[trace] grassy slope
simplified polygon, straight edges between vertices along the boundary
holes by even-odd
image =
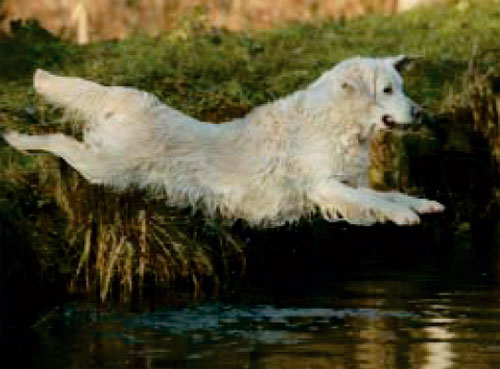
[[[213,121],[222,121],[231,117],[241,115],[251,107],[284,95],[312,81],[322,72],[338,61],[356,55],[382,56],[403,53],[421,55],[425,57],[407,76],[407,88],[411,96],[433,110],[437,109],[452,87],[458,89],[474,44],[481,50],[498,47],[500,28],[500,7],[478,4],[462,12],[454,8],[420,10],[393,17],[372,16],[345,23],[329,23],[302,25],[291,25],[281,29],[254,33],[232,33],[185,29],[154,38],[137,36],[121,42],[105,42],[82,47],[63,44],[46,36],[34,26],[18,30],[16,38],[0,39],[0,126],[23,125],[29,121],[35,122],[41,118],[30,111],[33,100],[30,77],[35,67],[42,67],[58,73],[81,76],[109,84],[120,84],[133,86],[156,93],[165,101],[179,109],[200,118]],[[498,68],[500,59],[498,55],[485,62]]]
[[[284,95],[306,85],[338,61],[356,55],[382,56],[402,53],[424,55],[423,59],[406,76],[408,94],[433,111],[439,111],[450,92],[461,93],[462,81],[474,44],[480,52],[498,47],[500,31],[500,10],[487,5],[476,5],[464,12],[453,9],[418,10],[392,18],[376,16],[363,18],[346,23],[298,24],[271,31],[240,33],[194,29],[188,27],[154,38],[138,36],[119,42],[105,42],[81,47],[63,43],[32,24],[16,27],[13,37],[0,37],[0,132],[9,128],[36,130],[43,125],[57,124],[53,113],[35,97],[31,84],[31,74],[37,68],[44,68],[57,73],[80,76],[109,84],[130,85],[155,93],[164,101],[181,110],[204,120],[219,121],[242,115],[252,107]],[[0,239],[8,240],[11,250],[23,250],[14,245],[24,243],[16,230],[22,229],[28,215],[53,211],[44,207],[55,205],[37,190],[37,161],[16,153],[0,140]],[[37,224],[40,234],[27,241],[38,251],[41,245],[57,245],[67,241],[59,225]],[[55,264],[66,268],[56,273],[70,275],[74,272],[66,261],[71,258],[61,252],[79,254],[67,248],[44,246],[49,257],[46,269],[52,271]],[[13,266],[4,261],[3,268],[3,281],[13,281],[24,273],[23,262]],[[496,52],[481,58],[481,69],[494,68],[500,72],[500,54]],[[122,204],[112,196],[107,196],[101,208],[122,209]],[[75,210],[78,206],[78,196],[70,201]],[[18,254],[4,260],[24,260]],[[193,260],[195,269],[205,262]],[[18,287],[15,283],[11,289],[14,296]],[[81,212],[88,219],[88,209]],[[79,226],[86,223],[77,218]],[[210,272],[191,272],[203,275]],[[86,189],[90,193],[99,189]],[[136,220],[131,219],[133,229]],[[53,188],[65,187],[58,184]]]
[[[498,47],[500,28],[500,9],[478,4],[464,13],[454,9],[419,10],[392,18],[377,16],[363,18],[346,23],[297,24],[271,31],[240,33],[185,28],[154,38],[138,36],[119,42],[103,42],[82,47],[64,43],[33,24],[15,26],[13,36],[0,37],[0,133],[6,129],[45,130],[47,125],[57,125],[56,115],[36,97],[31,86],[31,75],[36,68],[44,68],[57,73],[80,76],[109,84],[130,85],[155,93],[164,101],[181,110],[204,120],[219,121],[242,115],[254,106],[287,94],[308,84],[338,61],[356,55],[384,56],[402,53],[424,55],[423,59],[405,76],[409,95],[433,111],[441,110],[451,91],[462,95],[463,79],[475,43],[481,52]],[[132,278],[130,273],[141,268],[141,259],[136,252],[143,233],[139,214],[145,210],[154,223],[148,226],[146,268],[161,282],[170,278],[196,276],[199,282],[218,274],[234,277],[231,270],[241,271],[245,263],[240,244],[219,226],[190,219],[182,226],[183,216],[165,211],[164,206],[145,205],[140,198],[109,196],[67,174],[54,182],[43,180],[49,171],[57,179],[62,170],[40,162],[43,158],[18,154],[0,140],[0,208],[1,280],[2,302],[0,319],[30,320],[35,318],[8,301],[19,301],[19,291],[38,291],[23,294],[24,306],[39,306],[39,301],[54,301],[45,295],[63,296],[67,282],[75,277],[76,266],[87,258],[82,250],[84,235],[91,231],[94,238],[106,237],[117,240],[123,235],[134,246],[117,261],[118,277],[122,282]],[[462,202],[450,197],[448,202],[456,205],[447,212],[450,222],[461,224],[470,218],[468,209],[484,210],[484,204],[475,198],[478,190]],[[496,52],[481,58],[481,69],[494,68],[500,72],[500,54]],[[88,264],[92,287],[103,270],[110,270],[107,257],[98,265]],[[93,255],[117,246],[100,242],[91,246]],[[440,190],[448,180],[439,167],[435,175]],[[165,230],[169,239],[176,235],[178,250],[164,242]],[[49,187],[56,193],[57,203],[40,187]],[[458,183],[463,182],[463,170],[458,167]],[[472,175],[465,185],[478,182]],[[259,261],[261,249],[255,247]],[[150,239],[158,236],[156,244]]]

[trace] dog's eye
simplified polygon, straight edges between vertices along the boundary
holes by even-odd
[[[384,93],[387,94],[391,94],[393,93],[393,89],[392,86],[388,85],[390,86],[386,86],[383,90]]]

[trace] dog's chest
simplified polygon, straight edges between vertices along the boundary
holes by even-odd
[[[366,186],[368,183],[368,173],[370,162],[370,151],[368,143],[368,140],[362,138],[361,134],[352,134],[348,135],[340,136],[339,144],[337,148],[337,159],[340,159],[340,165],[335,176],[342,182],[355,187],[362,186]]]

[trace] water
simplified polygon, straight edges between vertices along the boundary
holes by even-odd
[[[11,366],[45,368],[340,368],[416,368],[421,369],[470,368],[500,368],[500,290],[495,269],[480,267],[474,262],[450,276],[449,271],[414,266],[406,270],[388,267],[374,260],[369,270],[348,272],[336,277],[332,271],[321,270],[304,280],[291,275],[286,285],[280,279],[257,285],[247,284],[223,296],[198,300],[179,298],[157,299],[153,305],[132,308],[128,304],[102,307],[87,303],[69,303],[56,308],[32,330],[15,334],[9,353]],[[498,265],[498,260],[492,260],[490,264]]]

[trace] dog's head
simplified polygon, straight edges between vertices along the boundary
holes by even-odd
[[[361,119],[366,119],[365,123],[378,129],[406,128],[422,122],[422,108],[405,95],[403,87],[403,79],[400,74],[413,60],[405,55],[400,56],[377,59],[366,59],[358,58],[353,60],[346,68],[345,77],[342,81],[341,87],[348,96],[366,102],[365,110],[369,115]]]
[[[420,123],[422,119],[422,109],[405,94],[403,87],[403,79],[400,74],[414,59],[403,55],[394,57],[382,58],[353,58],[340,63],[322,77],[314,84],[321,89],[327,88],[336,96],[340,96],[343,103],[341,109],[346,118],[356,121],[370,130],[377,129],[408,128]]]

